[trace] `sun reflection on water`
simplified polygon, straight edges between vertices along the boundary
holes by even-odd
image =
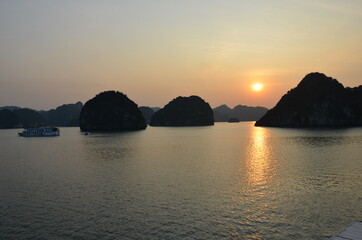
[[[270,179],[273,175],[273,170],[272,172],[273,167],[271,161],[271,156],[272,154],[271,147],[268,143],[268,134],[267,129],[263,128],[256,127],[252,130],[250,142],[248,150],[246,162],[247,170],[246,175],[246,179],[249,184],[262,186],[268,183]]]
[[[273,180],[275,176],[276,163],[271,142],[270,129],[257,127],[252,127],[250,130],[246,151],[240,155],[240,167],[238,171],[237,184],[237,188],[233,197],[234,204],[239,207],[229,209],[232,217],[231,219],[230,234],[234,240],[241,236],[244,239],[265,239],[265,235],[259,233],[273,231],[270,227],[278,216],[274,199],[276,195],[275,185],[273,187]],[[247,231],[245,226],[259,226],[253,231]],[[241,227],[232,228],[236,225]]]

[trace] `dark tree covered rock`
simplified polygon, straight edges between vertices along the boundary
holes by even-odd
[[[304,77],[297,87],[291,90],[280,99],[276,106],[265,114],[255,125],[260,126],[291,127],[334,127],[357,126],[362,126],[362,86],[354,88],[346,88],[340,83],[337,80],[320,73],[310,73]]]
[[[149,124],[152,116],[154,113],[153,109],[149,107],[143,106],[139,107],[139,108],[143,115],[145,119],[147,124]]]
[[[80,127],[82,131],[113,131],[136,130],[145,129],[147,126],[144,118],[136,103],[135,103],[122,93],[114,91],[107,91],[99,94],[84,104],[80,116]]]
[[[189,97],[178,97],[170,102],[163,108],[158,111],[152,116],[150,124],[152,126],[202,126],[213,125],[214,121],[213,112],[209,104],[201,98],[197,96],[191,96]]]
[[[20,123],[21,125],[21,120],[19,116],[11,111],[12,110],[4,109],[0,111],[0,127],[1,129],[14,128],[19,127]]]

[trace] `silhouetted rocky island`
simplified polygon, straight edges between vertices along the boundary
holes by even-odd
[[[255,123],[255,126],[292,127],[337,127],[362,126],[362,86],[351,88],[346,88],[335,79],[328,77],[321,73],[310,73],[304,77],[297,87],[291,90],[283,96],[276,106],[265,114],[260,120]]]
[[[85,103],[81,111],[79,123],[81,131],[119,131],[138,130],[145,129],[147,126],[144,118],[136,103],[135,103],[122,93],[114,91],[107,91],[99,94]]]
[[[170,102],[163,108],[153,114],[150,124],[152,126],[204,126],[213,125],[214,121],[213,112],[209,104],[201,98],[197,96],[192,96],[188,97],[178,97]]]

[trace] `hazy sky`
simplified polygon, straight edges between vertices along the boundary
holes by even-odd
[[[232,107],[238,104],[273,107],[284,93],[295,86],[309,72],[319,71],[338,79],[343,85],[352,87],[362,84],[362,0],[203,0],[158,0],[70,1],[2,0],[0,4],[0,106],[13,105],[38,109],[49,109],[65,103],[84,102],[103,90],[117,90],[125,93],[139,105],[163,106],[177,96],[199,95],[215,107],[225,103]],[[264,84],[264,90],[257,93],[252,91],[250,85],[256,81]]]

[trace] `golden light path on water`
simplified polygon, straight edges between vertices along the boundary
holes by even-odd
[[[249,184],[258,185],[263,185],[267,184],[269,180],[272,176],[272,172],[270,172],[270,164],[271,164],[270,160],[271,152],[270,147],[267,142],[267,129],[257,127],[252,129],[252,132],[248,151],[247,164],[247,179]]]
[[[250,136],[246,148],[240,151],[240,163],[236,180],[237,190],[234,195],[233,199],[234,203],[240,208],[232,211],[237,217],[235,218],[235,222],[240,225],[246,226],[250,225],[251,226],[256,224],[267,231],[270,231],[269,226],[278,217],[275,210],[276,206],[272,199],[274,198],[276,193],[273,179],[275,178],[278,165],[273,152],[273,147],[270,141],[270,129],[257,127],[251,127],[248,135]],[[262,235],[255,234],[255,232],[251,232],[248,234],[244,235],[245,239],[263,239]],[[241,237],[235,233],[234,237]],[[239,215],[240,211],[244,214]]]

